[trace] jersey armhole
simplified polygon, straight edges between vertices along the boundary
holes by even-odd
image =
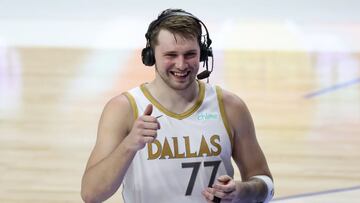
[[[231,143],[232,149],[233,147],[233,136],[229,123],[228,119],[226,115],[223,99],[223,95],[222,90],[219,86],[215,86],[216,88],[216,93],[219,107],[221,115],[222,120],[225,127]]]
[[[136,102],[134,98],[129,92],[126,92],[122,94],[128,99],[128,100],[131,106],[133,112],[134,120],[135,121],[138,117],[138,110]]]

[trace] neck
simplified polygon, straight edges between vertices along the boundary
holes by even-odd
[[[199,86],[197,81],[195,81],[185,89],[180,90],[174,89],[170,87],[162,81],[157,79],[148,84],[147,87],[152,96],[162,105],[167,109],[179,114],[184,112],[190,108],[194,105],[198,97],[199,93]]]

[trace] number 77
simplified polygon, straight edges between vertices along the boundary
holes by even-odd
[[[191,195],[195,182],[201,163],[202,162],[190,162],[186,163],[182,163],[182,168],[193,168],[193,169],[185,195],[187,195],[185,196]],[[213,168],[209,182],[208,187],[210,187],[213,185],[217,171],[221,162],[222,161],[208,161],[204,162],[204,167],[213,167]]]

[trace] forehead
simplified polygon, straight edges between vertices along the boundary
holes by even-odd
[[[180,47],[185,48],[189,48],[193,49],[199,47],[198,41],[195,37],[191,37],[185,38],[185,37],[178,34],[171,33],[170,31],[166,30],[162,30],[159,32],[158,39],[158,45],[155,47],[172,48]]]

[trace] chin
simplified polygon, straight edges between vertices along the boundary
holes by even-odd
[[[190,80],[192,81],[187,80],[189,81],[180,82],[170,81],[170,84],[167,84],[172,88],[178,90],[185,90],[189,88],[195,81],[196,80]]]

